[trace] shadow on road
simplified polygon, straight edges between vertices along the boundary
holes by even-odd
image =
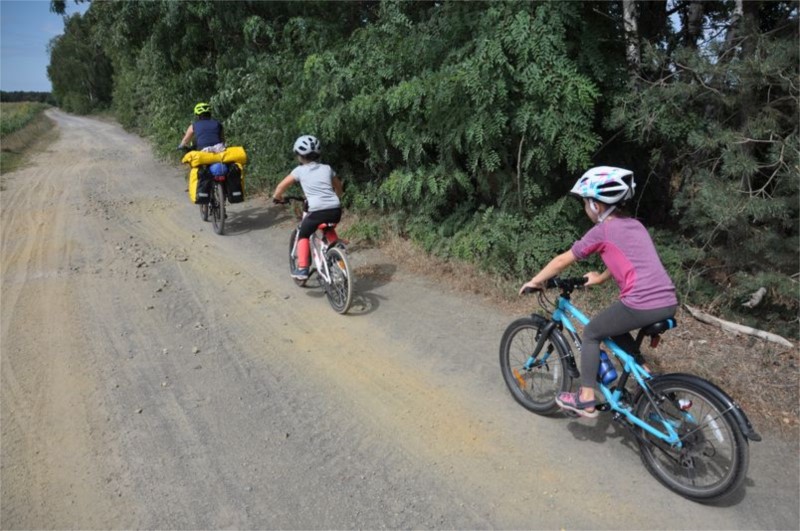
[[[352,305],[346,315],[360,316],[367,315],[377,310],[382,300],[387,300],[383,297],[370,292],[371,291],[390,282],[397,269],[395,264],[370,264],[355,268],[354,272],[355,280]],[[306,296],[317,299],[325,299],[325,293],[317,275],[312,275],[303,289]]]
[[[254,206],[241,211],[230,211],[228,219],[226,223],[226,233],[229,235],[241,235],[253,231],[266,229],[278,224],[287,219],[286,215],[277,209],[260,206]]]

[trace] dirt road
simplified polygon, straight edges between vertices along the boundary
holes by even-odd
[[[296,288],[288,277],[285,255],[291,221],[285,211],[254,200],[231,208],[228,236],[216,236],[185,197],[183,170],[154,160],[147,143],[111,124],[49,110],[62,136],[28,168],[9,175],[2,197],[2,433],[0,523],[2,528],[619,528],[798,529],[798,446],[771,438],[751,446],[751,467],[744,492],[728,506],[705,506],[687,501],[662,488],[641,466],[633,439],[609,422],[539,418],[516,405],[503,386],[495,358],[501,332],[513,318],[468,295],[452,293],[401,270],[375,251],[355,251],[352,257],[361,275],[351,316],[334,315],[319,290]]]

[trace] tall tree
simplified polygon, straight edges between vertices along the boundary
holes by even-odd
[[[64,18],[65,33],[52,39],[49,45],[50,62],[46,71],[53,87],[53,96],[65,109],[83,113],[106,106],[111,102],[112,80],[112,71],[110,62],[97,42],[92,38],[91,29],[93,24],[92,15],[87,14],[85,18],[78,14]]]

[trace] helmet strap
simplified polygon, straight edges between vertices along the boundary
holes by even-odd
[[[597,222],[598,224],[604,222],[612,212],[616,209],[616,205],[610,205],[605,211],[598,215],[598,219]]]

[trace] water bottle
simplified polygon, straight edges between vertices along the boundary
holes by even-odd
[[[615,381],[618,375],[616,370],[605,351],[600,350],[600,363],[598,368],[597,381],[607,386]]]

